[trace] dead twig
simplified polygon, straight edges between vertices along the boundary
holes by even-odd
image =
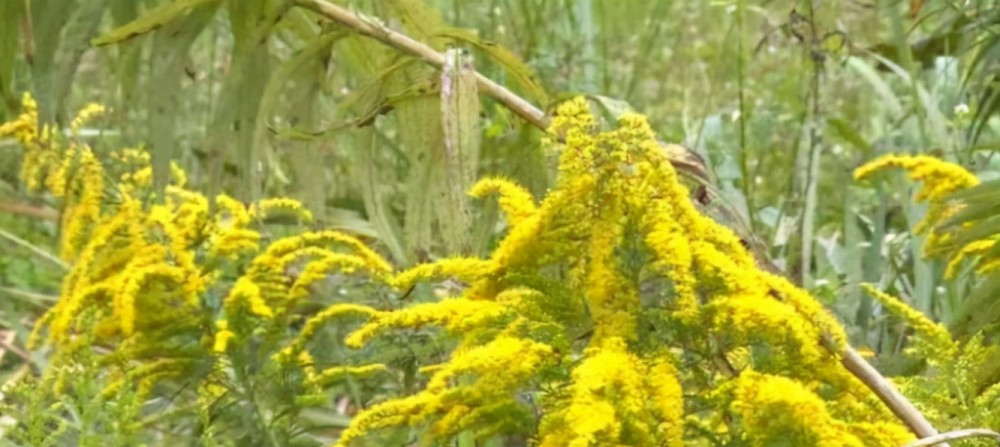
[[[853,348],[849,346],[842,352],[838,353],[834,342],[828,337],[824,337],[823,342],[824,347],[838,355],[842,365],[867,386],[915,435],[922,439],[927,439],[938,435],[938,432],[915,406],[904,396],[883,376],[872,366]]]
[[[57,211],[47,208],[39,207],[27,204],[7,202],[0,202],[0,213],[4,213],[17,214],[39,218],[51,221],[58,221],[59,216]]]
[[[944,433],[924,438],[905,445],[904,447],[922,447],[939,445],[946,441],[950,441],[973,437],[990,437],[996,439],[1000,446],[1000,433],[989,429],[964,429]]]

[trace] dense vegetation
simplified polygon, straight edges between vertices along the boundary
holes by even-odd
[[[317,0],[28,0],[0,2],[0,164],[0,327],[0,444],[5,445],[535,445],[930,446],[936,433],[953,445],[995,445],[1000,437],[1000,303],[1000,167],[994,159],[999,133],[1000,4],[992,0],[640,2],[594,0],[458,2],[407,0],[336,2]]]

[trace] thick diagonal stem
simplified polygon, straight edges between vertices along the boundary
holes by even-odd
[[[935,436],[939,433],[914,405],[904,396],[883,376],[860,355],[856,350],[849,346],[842,352],[838,352],[836,344],[826,336],[823,340],[824,347],[838,355],[842,365],[876,394],[883,403],[915,434],[921,439]],[[948,447],[946,443],[942,443],[938,446]]]
[[[376,19],[323,0],[296,0],[296,4],[313,11],[331,20],[346,26],[363,35],[370,37],[398,50],[421,59],[431,65],[440,68],[445,65],[445,56],[427,45],[383,25]],[[549,119],[543,111],[526,100],[476,71],[475,76],[480,90],[495,99],[533,125],[544,130],[549,126]]]

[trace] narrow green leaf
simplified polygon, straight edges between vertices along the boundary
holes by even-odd
[[[431,252],[433,240],[433,225],[436,221],[435,196],[444,190],[444,179],[443,175],[444,155],[441,149],[445,145],[441,115],[441,101],[437,94],[428,94],[397,104],[393,112],[399,132],[399,137],[409,161],[407,184],[406,210],[404,229],[404,237],[409,251],[423,258]]]
[[[84,40],[82,47],[79,42],[64,43],[64,32],[68,33],[72,23],[79,17],[80,4],[75,1],[37,0],[29,3],[32,34],[31,38],[34,44],[32,72],[35,88],[32,92],[39,105],[39,122],[58,122],[64,118],[62,102],[79,60],[78,56],[86,46],[86,35],[82,36]],[[78,37],[86,31],[78,24],[71,33]]]
[[[9,0],[0,2],[0,99],[4,103],[0,108],[0,120],[5,121],[6,116],[5,112],[14,112],[7,109],[15,104],[19,99],[14,96],[12,81],[15,63],[18,52],[18,47],[20,42],[19,23],[24,16],[24,2]]]
[[[141,103],[137,97],[140,93],[138,89],[140,81],[140,73],[142,68],[144,43],[142,38],[119,43],[116,48],[116,57],[114,61],[114,71],[121,94],[112,112],[116,115],[115,122],[125,122],[130,115],[130,111],[137,108]],[[114,26],[120,26],[135,20],[140,14],[139,7],[142,3],[132,0],[111,0],[109,7]],[[141,127],[133,128],[129,126],[122,130],[137,140],[143,139],[140,135]]]
[[[438,30],[444,27],[444,21],[438,11],[421,0],[388,0],[384,3],[391,8],[393,16],[399,19],[406,34],[415,39],[426,42],[439,51],[443,49],[442,42],[436,42],[432,39]]]
[[[967,204],[958,212],[940,224],[938,228],[945,228],[981,220],[994,216],[1000,215],[1000,191],[997,191],[997,201],[990,203],[983,203]],[[1000,233],[1000,227],[998,227],[996,232]]]
[[[830,118],[827,122],[830,127],[842,138],[856,147],[861,150],[866,157],[871,155],[873,152],[871,145],[856,131],[853,125],[840,118]]]
[[[994,202],[997,200],[997,195],[1000,190],[1000,179],[995,179],[975,186],[952,194],[948,196],[948,200],[957,200],[967,203],[979,201]]]
[[[274,75],[270,77],[263,91],[257,113],[253,141],[254,147],[253,152],[260,154],[272,154],[265,146],[268,141],[268,126],[270,118],[277,112],[279,99],[286,86],[293,85],[305,94],[299,95],[299,103],[295,105],[295,111],[287,121],[298,122],[301,121],[294,116],[313,109],[312,104],[316,101],[317,82],[317,72],[322,72],[325,67],[317,67],[319,60],[329,54],[334,43],[345,35],[344,33],[329,33],[315,37],[304,45],[297,53],[276,68]],[[269,160],[269,165],[273,177],[284,183],[289,183],[276,160]],[[296,151],[297,154],[308,156],[308,151]],[[326,199],[316,198],[319,203],[323,203]]]
[[[192,11],[193,9],[206,3],[219,3],[221,0],[174,0],[162,4],[133,21],[117,28],[104,35],[91,40],[91,44],[95,46],[102,46],[121,42],[153,31]]]
[[[150,74],[146,88],[148,92],[147,121],[148,131],[147,142],[151,155],[155,188],[163,189],[169,181],[170,162],[178,155],[175,149],[175,131],[181,99],[181,83],[186,59],[193,44],[210,23],[219,7],[220,2],[205,2],[190,10],[188,15],[182,20],[172,21],[166,24],[162,30],[154,35],[150,60]]]
[[[472,45],[476,49],[486,54],[488,58],[503,67],[506,71],[526,93],[534,101],[545,106],[549,105],[553,100],[542,86],[534,70],[512,51],[497,43],[481,39],[477,36],[465,30],[450,28],[443,28],[436,33],[441,37],[446,37]]]
[[[387,247],[395,260],[402,265],[408,264],[408,257],[400,241],[401,226],[391,211],[391,207],[384,190],[389,172],[379,160],[379,146],[374,125],[357,130],[353,134],[354,138],[353,151],[357,157],[357,169],[352,170],[356,178],[356,182],[360,187],[368,219],[377,231],[380,239]]]

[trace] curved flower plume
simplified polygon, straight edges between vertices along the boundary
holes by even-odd
[[[950,260],[946,273],[948,277],[953,276],[962,260],[984,254],[997,240],[996,235],[958,246],[953,243],[954,230],[944,231],[938,226],[960,211],[961,207],[948,199],[951,194],[974,187],[980,183],[979,179],[961,166],[929,156],[913,156],[888,154],[871,161],[855,170],[854,177],[858,180],[869,179],[877,173],[893,168],[904,169],[912,181],[923,182],[914,199],[918,202],[927,202],[929,206],[927,213],[913,228],[913,233],[927,236],[923,248],[925,256],[935,256],[946,255]]]

